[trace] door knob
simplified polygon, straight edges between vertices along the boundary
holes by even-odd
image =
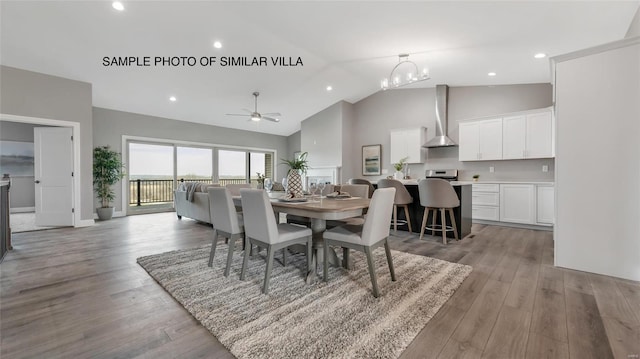
[[[35,180],[35,183],[38,184],[41,182],[39,180]]]

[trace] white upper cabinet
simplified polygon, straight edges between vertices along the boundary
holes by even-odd
[[[422,145],[426,142],[426,128],[420,127],[421,128],[403,129],[394,129],[390,131],[390,163],[396,163],[405,157],[407,158],[406,163],[423,163],[424,161]]]
[[[553,130],[552,115],[550,110],[524,115],[503,117],[503,159],[549,158],[553,156]]]
[[[459,123],[459,161],[465,161],[490,160],[502,159],[502,119],[493,119]]]
[[[553,117],[550,109],[537,110],[517,113],[494,119],[483,119],[461,122],[459,126],[459,161],[465,161],[525,159],[532,158],[549,158],[554,157],[553,138]]]

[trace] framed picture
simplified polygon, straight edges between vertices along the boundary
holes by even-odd
[[[381,175],[381,144],[375,145],[368,145],[362,146],[362,175]]]
[[[30,142],[0,141],[0,174],[9,174],[13,177],[28,176],[34,176],[34,143]]]

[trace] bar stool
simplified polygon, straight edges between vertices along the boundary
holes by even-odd
[[[365,179],[355,178],[350,178],[347,183],[351,185],[361,184],[368,185],[369,189],[369,193],[368,198],[372,198],[373,194],[373,193],[375,189],[371,182]]]
[[[393,222],[394,226],[394,231],[397,231],[397,226],[398,222],[397,217],[397,207],[400,206],[404,207],[404,211],[406,220],[410,234],[412,231],[411,222],[408,207],[409,204],[413,203],[413,198],[404,185],[400,181],[392,179],[382,179],[378,181],[378,188],[396,188],[395,196],[394,201]]]
[[[452,185],[448,181],[441,179],[423,179],[418,182],[418,187],[420,199],[420,204],[425,207],[423,217],[420,233],[420,239],[423,238],[425,228],[431,230],[434,236],[437,229],[442,231],[443,244],[447,244],[446,236],[446,232],[453,231],[455,239],[458,240],[458,235],[456,223],[453,212],[453,208],[460,206],[460,201],[454,190]],[[426,227],[428,216],[431,211],[433,211],[432,227]],[[437,225],[436,222],[438,210],[440,210],[442,224]],[[446,226],[446,219],[445,210],[449,213],[451,226]]]

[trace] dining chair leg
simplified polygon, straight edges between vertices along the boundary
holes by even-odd
[[[350,249],[346,247],[343,247],[343,268],[348,269],[349,269],[350,253]]]
[[[329,250],[329,246],[326,240],[325,241],[323,245],[323,281],[327,282],[328,280],[328,264]]]
[[[454,214],[453,209],[449,208],[448,210],[449,212],[450,218],[454,232],[454,238],[457,240],[459,240],[456,222]]]
[[[429,211],[428,208],[425,207],[424,209],[422,222],[420,231],[420,235],[419,239],[422,240],[424,235],[424,233],[426,226],[428,218]]]
[[[227,277],[229,276],[230,269],[234,252],[236,239],[233,239],[233,237],[229,240],[228,253],[227,258],[225,271],[224,272],[224,276]]]
[[[444,208],[443,208],[440,209],[441,215],[442,226],[441,224],[442,234],[443,244],[447,244],[446,235],[446,213]]]
[[[405,216],[407,223],[409,231],[409,233],[412,233],[412,230],[410,217],[408,207],[408,205],[404,205],[404,210]]]
[[[379,296],[379,292],[377,282],[377,277],[373,260],[371,248],[369,247],[364,247],[365,254],[366,254],[369,271],[370,277],[372,282],[373,292],[374,297],[378,298]]]
[[[267,264],[265,274],[264,284],[263,291],[264,294],[268,294],[269,290],[269,285],[274,258],[274,252],[273,248],[270,244],[267,249]]]
[[[307,239],[307,274],[311,271],[312,251],[312,238],[310,235]]]
[[[396,281],[395,273],[390,249],[388,242],[388,239],[385,239],[384,245],[388,264],[392,281]]]
[[[393,219],[394,227],[394,231],[397,232],[397,205],[394,204],[393,213]]]
[[[245,278],[246,267],[247,267],[249,257],[251,249],[253,246],[251,243],[249,238],[248,237],[244,239],[247,247],[248,245],[249,249],[250,250],[245,250],[244,253],[243,263],[241,271],[240,280],[244,280]]]
[[[217,243],[217,230],[214,229],[213,233],[213,237],[211,249],[209,258],[208,265],[210,267],[212,267],[212,265],[215,254]]]

